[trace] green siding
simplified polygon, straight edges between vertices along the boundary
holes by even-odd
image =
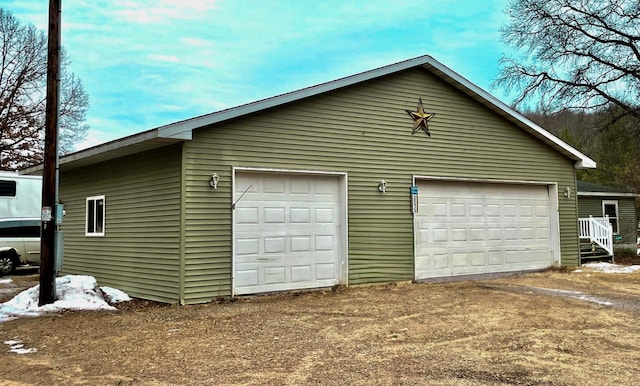
[[[344,172],[348,173],[349,255],[349,284],[409,280],[413,279],[413,224],[409,206],[409,191],[412,175],[553,182],[558,183],[562,264],[577,264],[577,218],[575,197],[565,198],[561,192],[568,186],[575,192],[575,171],[570,160],[423,69],[415,69],[370,81],[194,131],[192,141],[185,142],[185,303],[207,302],[212,297],[231,294],[231,181],[232,167],[247,167]],[[426,111],[437,115],[430,123],[432,138],[423,133],[411,134],[412,122],[405,110],[415,111],[419,96],[423,98]],[[216,191],[207,184],[213,172],[221,177]],[[387,194],[381,194],[376,190],[379,179],[387,180]]]
[[[61,171],[60,198],[65,205],[66,214],[62,228],[65,233],[65,250],[63,274],[86,274],[95,276],[100,284],[119,288],[132,296],[172,303],[179,302],[180,254],[180,218],[181,144],[179,144],[75,170]],[[85,198],[105,194],[105,237],[86,237],[84,232],[85,222]]]
[[[635,197],[610,197],[600,196],[596,197],[588,196],[580,196],[578,200],[578,213],[581,218],[590,216],[599,217],[603,217],[602,200],[611,200],[618,201],[619,233],[622,237],[621,243],[628,244],[635,244],[636,240],[637,229],[635,201]]]

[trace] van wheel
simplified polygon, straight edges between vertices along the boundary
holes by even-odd
[[[14,257],[9,254],[4,254],[0,255],[0,275],[6,275],[11,273],[15,270],[16,266],[15,260]]]

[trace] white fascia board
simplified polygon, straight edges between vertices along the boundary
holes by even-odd
[[[640,197],[640,194],[634,193],[626,193],[606,192],[577,192],[578,197]]]
[[[530,128],[532,132],[555,144],[561,149],[570,154],[576,158],[575,168],[579,169],[596,168],[596,162],[591,159],[587,156],[533,122],[503,102],[441,63],[431,57],[427,64],[432,66],[480,97],[484,99],[524,125]]]
[[[109,142],[82,150],[63,156],[59,160],[59,165],[98,155],[128,146],[158,138],[158,133],[156,129],[146,131]],[[23,169],[20,173],[30,174],[42,170],[44,165],[40,164]]]
[[[76,160],[93,156],[107,152],[124,147],[147,141],[158,137],[158,133],[157,130],[151,130],[143,132],[137,134],[109,142],[76,152],[61,158],[60,164],[71,162]]]

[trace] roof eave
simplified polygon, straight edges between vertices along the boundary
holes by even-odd
[[[640,197],[640,194],[634,193],[630,193],[608,192],[584,192],[578,191],[577,194],[580,197],[635,197]]]
[[[88,162],[88,160],[93,159],[97,162],[110,159],[115,157],[109,155],[118,150],[118,156],[121,156],[155,148],[191,139],[191,131],[185,131],[177,133],[170,133],[162,132],[158,129],[153,129],[112,141],[86,149],[78,151],[62,157],[59,160],[60,167],[73,167],[77,164],[83,164]],[[19,172],[22,174],[33,174],[42,172],[43,168],[43,164],[39,164],[24,169]]]
[[[173,123],[74,153],[60,159],[61,164],[78,163],[85,159],[92,158],[99,160],[108,158],[105,153],[129,147],[132,152],[138,147],[144,149],[143,143],[151,141],[182,141],[192,139],[192,130],[285,104],[397,72],[421,66],[426,69],[439,75],[451,84],[474,98],[493,110],[506,117],[519,126],[574,161],[574,167],[578,169],[595,168],[597,164],[588,157],[564,142],[482,89],[428,55],[418,57],[321,84],[216,112]],[[43,168],[39,165],[25,170],[26,174]]]
[[[521,114],[514,109],[457,73],[436,60],[432,58],[423,67],[439,75],[448,82],[493,110],[506,117],[533,135],[562,153],[574,161],[574,167],[577,169],[587,169],[596,168],[596,162]]]

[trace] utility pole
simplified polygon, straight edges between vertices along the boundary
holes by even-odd
[[[59,94],[60,72],[61,0],[49,0],[49,18],[48,39],[47,74],[44,163],[42,197],[41,226],[41,251],[40,274],[39,306],[53,303],[56,299],[54,263],[56,237],[55,233],[56,227],[54,219],[54,208],[57,197],[57,188],[58,132]]]

